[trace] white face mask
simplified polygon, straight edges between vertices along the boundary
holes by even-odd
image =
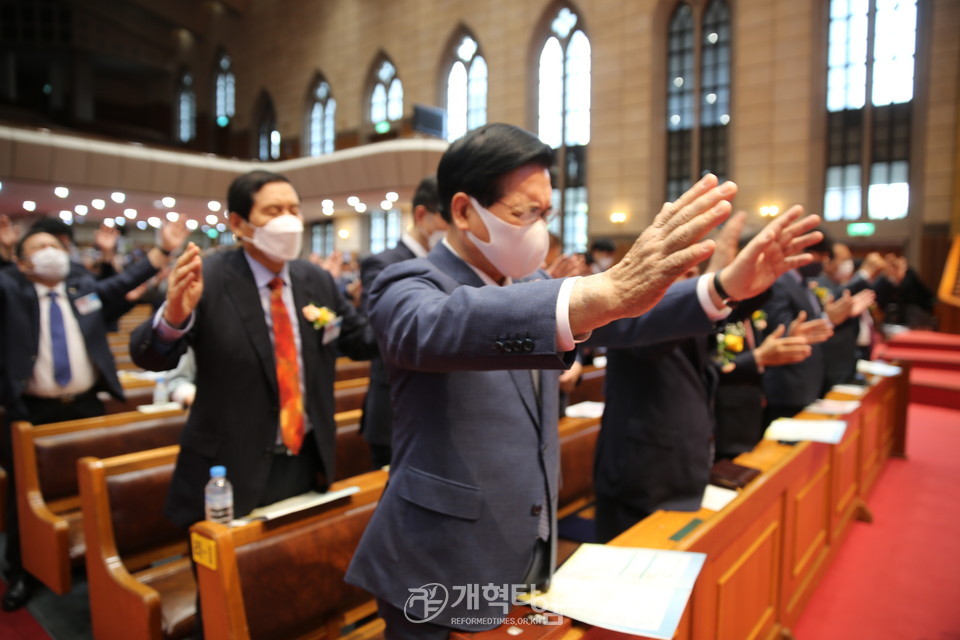
[[[837,274],[840,279],[845,280],[849,279],[853,275],[854,271],[854,263],[852,259],[847,259],[840,263],[837,269]]]
[[[269,258],[277,262],[284,262],[296,259],[300,256],[302,246],[304,226],[302,220],[294,215],[285,214],[274,217],[262,226],[254,226],[254,233],[251,240],[252,244]]]
[[[519,226],[508,223],[487,210],[471,196],[470,201],[484,223],[491,239],[485,243],[471,233],[471,239],[481,252],[501,274],[514,278],[521,278],[530,274],[539,268],[547,254],[549,247],[549,235],[545,221],[539,220],[529,225]]]
[[[45,247],[32,254],[30,261],[33,266],[32,273],[37,276],[47,280],[60,282],[66,278],[70,269],[69,257],[66,251],[52,247]]]
[[[608,269],[612,266],[613,262],[613,256],[605,256],[603,257],[597,258],[596,263],[599,268],[604,271]]]

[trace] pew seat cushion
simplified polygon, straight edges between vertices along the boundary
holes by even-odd
[[[191,637],[193,633],[197,592],[196,583],[189,558],[182,557],[155,566],[137,573],[133,575],[138,581],[156,590],[160,596],[162,633],[166,640],[178,640]]]

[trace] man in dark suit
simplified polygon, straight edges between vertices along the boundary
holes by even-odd
[[[826,287],[818,286],[817,279],[821,274],[824,263],[832,256],[831,242],[826,237],[808,250],[815,256],[813,262],[784,274],[773,285],[770,300],[764,305],[768,327],[787,326],[802,312],[809,319],[826,318],[833,329],[840,325],[853,315],[858,315],[866,309],[872,301],[872,295],[851,296],[848,291],[835,300]],[[763,386],[768,402],[765,412],[766,424],[777,418],[793,416],[828,391],[824,342],[813,345],[810,357],[798,363],[768,369],[763,375]]]
[[[677,276],[709,255],[713,243],[698,241],[725,218],[737,186],[707,176],[675,203],[667,204],[618,264],[598,275],[554,280],[538,269],[548,250],[547,220],[550,214],[552,150],[533,134],[506,124],[487,124],[453,143],[441,159],[437,172],[441,210],[450,227],[444,240],[427,257],[391,265],[379,275],[370,294],[370,314],[393,385],[394,428],[391,479],[348,570],[346,580],[376,595],[389,640],[447,638],[451,628],[478,630],[492,627],[505,617],[518,585],[548,585],[555,563],[556,500],[559,480],[558,373],[573,362],[575,343],[586,339],[593,330],[616,320],[640,316],[660,300],[678,313],[668,325],[682,332],[690,323],[679,312],[698,296],[692,285],[676,295],[663,295]],[[766,249],[781,256],[796,254],[810,238],[797,237],[806,223],[789,234],[768,234]],[[742,291],[752,295],[754,285],[768,286],[772,279],[747,277]],[[757,256],[751,275],[773,265]],[[636,326],[622,327],[624,336]]]
[[[426,255],[442,238],[448,227],[439,212],[436,176],[430,176],[420,181],[412,202],[413,226],[404,234],[396,246],[367,258],[360,263],[362,290],[361,309],[365,316],[369,311],[369,292],[377,275],[388,265]],[[376,357],[371,360],[368,389],[362,413],[361,432],[370,445],[373,468],[380,468],[391,463],[391,438],[393,417],[391,408],[389,379],[382,358]]]
[[[305,260],[298,260],[303,234],[299,195],[285,177],[264,171],[254,171],[235,178],[228,191],[229,225],[243,247],[217,253],[201,261],[198,247],[190,243],[170,275],[166,301],[154,317],[132,332],[130,350],[135,363],[149,370],[172,370],[190,345],[196,361],[196,396],[181,438],[181,446],[165,508],[169,520],[185,528],[204,517],[204,489],[212,465],[224,465],[233,487],[235,516],[243,516],[258,507],[314,489],[324,490],[326,481],[333,478],[335,433],[333,385],[337,351],[356,359],[367,359],[376,353],[376,344],[364,318],[338,293],[331,274]]]
[[[161,245],[150,250],[149,257],[121,274],[99,280],[80,266],[70,262],[66,247],[57,237],[39,228],[30,229],[16,246],[17,268],[5,267],[0,273],[0,336],[3,344],[3,363],[0,369],[0,399],[9,422],[23,420],[38,424],[103,415],[104,408],[96,393],[103,390],[122,400],[123,394],[107,339],[107,327],[127,309],[126,293],[148,279],[167,263],[169,254],[185,239],[186,229],[169,225],[164,227]],[[0,604],[5,611],[18,608],[28,601],[32,580],[22,571],[10,426],[3,423],[0,447],[7,476],[7,530],[6,553],[9,587]]]

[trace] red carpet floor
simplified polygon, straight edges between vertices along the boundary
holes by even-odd
[[[909,410],[907,460],[890,459],[867,501],[875,517],[872,524],[856,522],[793,631],[797,640],[960,640],[960,411],[912,403]]]
[[[4,640],[48,640],[50,637],[39,623],[37,623],[27,609],[24,608],[14,612],[6,612],[0,611],[0,637]],[[0,578],[0,593],[6,590],[6,583]]]

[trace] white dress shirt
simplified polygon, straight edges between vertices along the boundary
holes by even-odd
[[[84,338],[67,293],[65,283],[61,282],[52,288],[40,283],[34,283],[38,297],[40,313],[40,327],[38,351],[32,374],[25,389],[27,395],[50,398],[79,394],[89,391],[97,381],[97,371],[88,354]],[[62,314],[71,370],[71,379],[65,386],[61,386],[55,381],[50,324],[50,291],[57,292],[57,302]]]

